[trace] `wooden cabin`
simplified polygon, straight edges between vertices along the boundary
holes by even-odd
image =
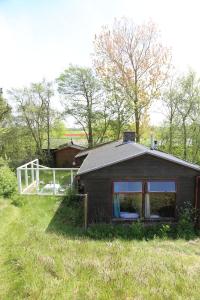
[[[61,168],[70,168],[79,167],[81,163],[79,163],[78,159],[76,162],[75,160],[75,156],[79,153],[85,149],[85,147],[76,144],[71,141],[66,143],[66,139],[51,139],[50,142],[50,151],[52,159],[52,164],[54,167]],[[47,142],[43,147],[43,151],[47,153]]]
[[[83,151],[76,155],[76,159],[83,160],[77,175],[78,184],[88,195],[88,223],[99,222],[127,222],[139,220],[146,222],[172,222],[177,220],[180,209],[187,201],[194,207],[199,207],[199,186],[200,166],[188,162],[180,159],[172,155],[157,150],[156,144],[151,148],[146,147],[135,142],[135,133],[124,133],[124,139],[116,141],[88,151]]]

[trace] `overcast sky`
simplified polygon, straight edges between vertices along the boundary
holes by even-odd
[[[5,90],[11,87],[18,87],[23,86],[35,81],[39,81],[45,77],[49,80],[53,80],[66,68],[69,63],[84,65],[90,65],[91,61],[90,56],[92,52],[92,43],[94,36],[100,29],[102,25],[108,24],[112,24],[115,17],[118,18],[125,16],[133,19],[136,24],[150,19],[157,24],[161,32],[163,43],[172,48],[173,62],[176,68],[177,72],[185,72],[189,66],[195,70],[200,75],[200,2],[199,0],[192,0],[188,1],[184,0],[0,0],[0,86]]]

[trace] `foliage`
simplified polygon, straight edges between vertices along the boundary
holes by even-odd
[[[164,83],[167,77],[170,61],[170,57],[169,50],[160,43],[158,36],[158,31],[155,25],[150,22],[146,24],[138,25],[134,25],[132,21],[125,18],[115,21],[112,28],[104,26],[100,34],[95,36],[95,42],[94,40],[95,49],[94,62],[98,73],[103,81],[110,79],[111,82],[116,82],[117,88],[119,87],[123,96],[122,99],[127,99],[127,110],[131,109],[135,124],[136,136],[138,143],[140,140],[140,122],[143,115],[150,106],[153,98],[156,99],[160,94],[160,88]]]
[[[18,194],[14,194],[13,196],[12,194],[11,201],[12,205],[16,206],[17,207],[21,207],[25,205],[25,200],[22,196]]]
[[[64,96],[64,100],[65,114],[73,116],[79,126],[81,126],[86,135],[89,147],[91,147],[100,140],[102,141],[105,133],[109,124],[109,113],[108,115],[109,108],[103,93],[102,87],[99,81],[94,72],[91,68],[85,68],[72,65],[62,73],[57,80],[59,93]],[[95,128],[99,128],[103,126],[100,130],[95,132]]]
[[[187,203],[184,203],[182,208],[180,209],[179,214],[179,219],[177,227],[177,234],[178,238],[190,239],[191,238],[195,236],[195,231],[194,227],[195,221],[195,217],[196,213],[190,202],[185,202]]]
[[[55,108],[54,111],[51,107],[51,101],[54,94],[52,83],[44,81],[37,83],[33,83],[28,87],[20,89],[11,89],[9,92],[10,97],[15,103],[17,107],[18,121],[22,126],[26,126],[35,143],[36,150],[39,155],[42,155],[42,145],[44,140],[47,139],[48,141],[48,151],[49,147],[50,134],[51,126],[55,117]]]
[[[17,188],[17,182],[16,177],[13,171],[7,166],[4,166],[0,167],[0,196],[9,197],[15,193]]]
[[[82,198],[78,195],[74,189],[68,189],[67,194],[63,197],[63,201],[62,204],[63,210],[62,215],[66,222],[73,225],[78,226],[76,225],[83,226],[84,211],[83,208],[83,198]]]
[[[135,222],[131,225],[119,224],[112,225],[108,224],[96,224],[89,226],[88,231],[87,229],[87,234],[90,238],[99,239],[116,239],[114,238],[129,239],[144,240],[159,239],[176,238],[176,230],[173,226],[166,224],[158,224],[146,226],[143,223],[139,222]],[[194,237],[193,235],[190,237]]]

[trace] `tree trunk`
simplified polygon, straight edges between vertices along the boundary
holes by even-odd
[[[184,133],[183,140],[183,156],[186,161],[187,157],[187,131],[185,121],[183,123],[183,135]]]
[[[136,137],[136,142],[138,142],[139,144],[140,140],[140,121],[138,111],[136,107],[135,109],[135,123]]]
[[[47,107],[47,140],[48,146],[47,144],[48,148],[48,161],[50,158],[50,105],[49,100],[48,98]]]
[[[172,118],[170,118],[170,122],[169,135],[169,153],[172,153],[172,146],[173,132],[172,122]]]
[[[89,148],[92,148],[93,146],[93,136],[92,121],[92,111],[90,102],[88,100],[88,144]]]
[[[88,120],[88,144],[89,148],[92,148],[93,146],[93,133],[92,129],[91,120]]]
[[[135,121],[136,138],[136,142],[140,143],[140,121],[138,107],[138,84],[137,71],[135,71],[135,85],[134,89],[135,88],[134,92],[135,96],[134,103]]]

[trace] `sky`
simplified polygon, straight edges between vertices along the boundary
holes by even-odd
[[[194,69],[200,77],[200,19],[199,15],[200,7],[200,0],[194,0],[93,0],[0,0],[0,85],[5,91],[12,87],[22,87],[27,85],[31,82],[37,82],[45,78],[49,80],[53,80],[71,63],[86,66],[91,66],[91,54],[93,50],[93,43],[94,35],[100,31],[102,26],[106,24],[112,25],[114,18],[120,18],[125,16],[132,19],[137,24],[151,20],[157,24],[161,32],[162,40],[163,44],[172,49],[173,63],[178,73],[186,72],[189,67]],[[162,114],[158,113],[158,107],[154,107],[152,113],[152,122],[157,121],[162,119]]]

